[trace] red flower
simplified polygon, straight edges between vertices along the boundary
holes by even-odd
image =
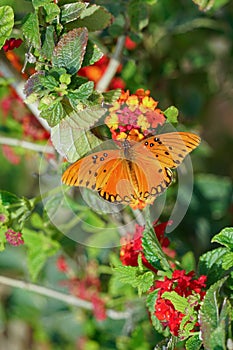
[[[61,272],[65,272],[64,273],[68,272],[69,268],[67,263],[64,257],[65,256],[62,256],[58,257],[58,258],[56,262],[57,269]]]
[[[205,282],[207,277],[203,275],[196,279],[194,277],[194,272],[190,272],[186,274],[185,270],[175,270],[172,275],[172,278],[164,277],[164,279],[156,281],[154,287],[150,290],[158,289],[158,296],[155,305],[155,316],[160,320],[164,327],[168,326],[170,330],[173,335],[178,336],[180,328],[180,324],[182,320],[185,315],[181,312],[177,311],[171,301],[166,299],[162,297],[164,292],[168,291],[169,292],[174,291],[181,296],[187,298],[188,302],[189,301],[188,297],[195,294],[199,296],[199,300],[202,300],[204,297],[206,292],[203,290],[206,286]],[[194,305],[195,312],[198,312],[200,305],[198,302]],[[199,326],[197,322],[195,326]]]
[[[128,266],[138,266],[138,256],[141,252],[142,259],[142,263],[149,269],[157,273],[157,271],[147,260],[144,255],[143,250],[142,243],[142,239],[144,227],[140,226],[136,224],[135,231],[133,235],[129,235],[121,239],[120,259],[123,265]],[[157,237],[162,247],[167,249],[169,242],[168,238],[164,237],[164,233],[167,225],[169,225],[173,222],[169,221],[160,224],[154,223],[154,230]]]
[[[6,145],[2,145],[2,152],[5,157],[10,163],[14,165],[18,165],[20,163],[21,157],[15,153],[14,148],[10,147],[12,146]]]
[[[21,45],[23,41],[20,39],[11,38],[7,40],[6,39],[4,46],[3,45],[3,50],[6,52],[10,50],[14,50],[12,49],[17,48]]]
[[[6,239],[10,245],[17,246],[24,244],[24,241],[22,237],[22,233],[13,231],[12,229],[8,229],[7,232],[5,232]]]
[[[125,47],[129,50],[134,50],[137,45],[129,36],[127,36],[125,42]]]

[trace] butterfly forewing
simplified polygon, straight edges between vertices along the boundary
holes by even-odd
[[[198,146],[200,142],[200,138],[196,135],[191,133],[183,132],[174,132],[172,133],[167,133],[158,135],[148,138],[135,146],[138,150],[141,145],[145,146],[153,155],[158,161],[166,167],[171,168],[175,168],[179,166],[187,155]]]

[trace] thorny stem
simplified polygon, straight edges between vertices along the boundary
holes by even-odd
[[[88,310],[93,310],[93,306],[92,303],[77,297],[70,295],[65,294],[48,288],[34,284],[19,280],[3,276],[0,276],[0,284],[2,284],[13,287],[22,289],[40,294],[55,299],[60,300],[68,304]],[[118,312],[112,309],[107,309],[106,313],[108,317],[117,320],[123,319],[127,319],[130,315],[130,311]]]

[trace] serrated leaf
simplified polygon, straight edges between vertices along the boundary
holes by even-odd
[[[13,9],[9,6],[1,6],[0,9],[0,50],[3,45],[4,45],[5,41],[10,35],[12,31],[14,24],[14,14]]]
[[[146,300],[146,304],[148,309],[149,310],[152,323],[156,331],[157,331],[160,333],[164,333],[164,328],[161,323],[157,318],[155,315],[155,305],[157,298],[158,294],[158,290],[156,290],[154,291],[149,293]]]
[[[5,191],[1,190],[0,193],[0,199],[3,205],[6,206],[17,203],[21,201],[21,198],[16,196],[16,195],[7,191]]]
[[[27,98],[32,94],[40,92],[42,90],[43,90],[42,78],[44,77],[44,73],[42,72],[37,72],[30,76],[30,77],[26,82],[24,86],[24,92]]]
[[[185,314],[186,309],[187,309],[190,307],[188,302],[186,298],[181,296],[176,292],[174,291],[170,291],[172,292],[164,292],[161,297],[171,301],[177,311],[178,311]]]
[[[81,67],[86,48],[88,37],[88,32],[86,28],[77,28],[73,30],[63,35],[63,36],[58,43],[54,50],[52,58],[52,63],[54,67],[61,68],[63,67],[67,69],[67,73],[71,74],[75,74]]]
[[[58,15],[59,17],[60,11],[60,9],[58,5],[54,3],[49,3],[51,4],[44,5],[44,9],[46,13],[45,20],[47,22],[52,22]]]
[[[90,40],[88,40],[87,46],[82,65],[82,67],[92,65],[99,60],[103,55],[103,54],[96,44],[94,43]]]
[[[231,250],[233,250],[233,228],[231,227],[227,228],[225,228],[218,234],[214,236],[211,242],[216,242],[220,244],[225,246]]]
[[[140,273],[138,267],[126,266],[119,266],[115,268],[114,269],[114,275],[115,273],[120,282],[132,285],[132,287],[137,288],[138,290],[139,295],[140,295],[144,292],[148,291],[151,286],[153,285],[154,277],[153,273],[150,271],[144,273]]]
[[[84,3],[68,3],[70,4],[66,4],[60,7],[61,11],[61,15],[60,19],[63,24],[76,20],[80,15],[87,5]]]
[[[131,0],[129,3],[128,13],[129,15],[131,28],[136,31],[140,31],[148,25],[149,19],[148,14],[148,10],[147,6],[144,1],[145,0]]]
[[[22,31],[28,43],[28,44],[33,46],[37,49],[40,49],[41,45],[40,35],[39,28],[39,24],[37,16],[35,13],[31,13],[29,14],[28,14],[22,26]]]
[[[45,236],[43,233],[34,231],[28,229],[24,229],[23,232],[24,242],[28,249],[27,254],[28,266],[31,279],[34,281],[36,280],[39,273],[43,267],[49,257],[55,254],[58,250],[60,246],[58,242],[53,240],[49,237]]]
[[[54,40],[54,35],[55,31],[54,26],[51,25],[46,28],[45,37],[41,50],[41,55],[49,60],[51,59],[55,45]]]
[[[82,11],[80,18],[72,22],[67,24],[66,26],[69,30],[75,27],[85,27],[90,31],[95,31],[102,30],[107,27],[110,23],[112,18],[112,15],[103,7],[96,5],[91,5],[86,8],[86,9]]]
[[[222,346],[222,336],[220,335],[219,328],[223,329],[220,321],[219,323],[219,309],[218,305],[217,298],[219,291],[223,284],[226,280],[226,277],[217,282],[212,285],[207,291],[200,309],[200,324],[201,336],[203,340],[204,347],[207,349],[211,349],[218,348],[218,346]],[[220,349],[225,349],[225,347],[220,347]]]
[[[171,106],[168,108],[163,112],[167,119],[167,122],[172,123],[176,123],[179,121],[177,120],[179,111],[178,110],[175,106]]]
[[[170,266],[163,252],[160,244],[155,234],[153,227],[152,227],[147,224],[146,228],[143,232],[142,244],[145,257],[147,260],[154,268],[159,269],[170,270]]]
[[[114,90],[110,90],[106,92],[102,93],[102,94],[104,98],[104,103],[108,104],[112,104],[119,99],[119,98],[121,94],[121,89],[116,89]]]
[[[222,265],[223,269],[227,270],[233,267],[233,252],[229,252],[227,253],[223,256]]]
[[[187,340],[185,344],[186,348],[186,350],[198,350],[200,349],[202,345],[202,341],[199,336],[199,334],[198,334],[196,335],[195,335],[191,337]]]
[[[60,124],[55,127],[51,129],[51,137],[53,144],[56,149],[62,156],[66,157],[69,162],[73,162],[102,143],[102,141],[95,136],[90,132],[91,126],[105,114],[105,109],[99,107],[90,109],[87,108],[82,111],[74,113],[60,122]]]
[[[56,100],[56,101],[48,106],[48,108],[43,108],[40,113],[40,117],[41,117],[47,120],[48,124],[52,127],[56,126],[59,122],[67,116],[69,115],[69,113],[63,104],[60,100]]]
[[[33,7],[36,9],[37,9],[42,6],[44,6],[52,2],[54,0],[32,0]]]
[[[69,91],[67,96],[69,99],[73,108],[75,109],[80,101],[84,102],[84,100],[86,100],[89,98],[93,91],[94,87],[94,82],[90,81],[87,82],[83,84],[77,89]]]
[[[204,254],[199,258],[198,269],[198,274],[201,275],[207,275],[207,284],[210,285],[216,281],[216,279],[220,279],[225,274],[225,270],[223,270],[222,265],[222,260],[226,253],[228,253],[228,252],[227,248],[217,248]]]

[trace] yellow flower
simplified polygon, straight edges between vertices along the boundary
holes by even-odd
[[[147,130],[150,126],[150,125],[147,120],[145,116],[142,114],[138,117],[137,124],[140,128],[141,126],[142,131]]]
[[[152,109],[154,110],[158,104],[157,100],[156,102],[152,97],[145,96],[142,100],[142,105],[147,108]]]
[[[110,128],[115,130],[116,129],[118,128],[119,124],[119,122],[117,114],[113,113],[112,113],[108,115],[105,120],[105,124]]]

